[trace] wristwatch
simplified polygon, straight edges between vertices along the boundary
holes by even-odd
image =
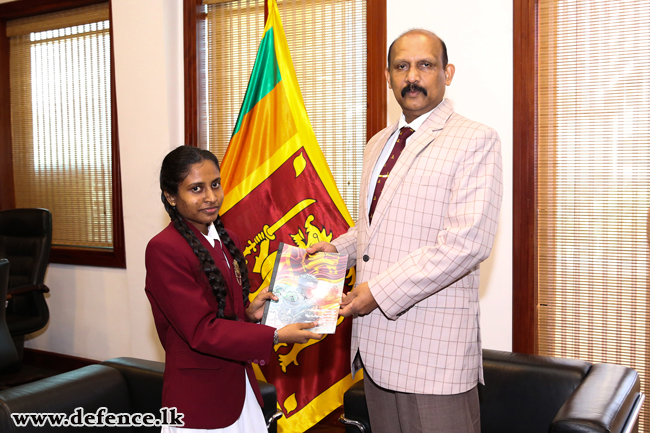
[[[273,343],[274,345],[278,345],[279,343],[279,337],[277,329],[275,330],[274,331],[274,336]]]

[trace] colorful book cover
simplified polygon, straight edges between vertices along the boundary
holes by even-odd
[[[331,334],[335,333],[343,287],[346,274],[347,255],[335,253],[318,253],[311,255],[304,250],[280,242],[269,289],[279,298],[277,302],[270,300],[266,304],[262,323],[278,329],[293,323],[305,323],[317,321],[319,325],[311,331],[322,334]]]

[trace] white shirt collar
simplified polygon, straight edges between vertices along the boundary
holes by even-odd
[[[216,241],[214,240],[219,241],[221,250],[227,265],[230,269],[230,264],[223,248],[223,245],[220,239],[220,237],[216,229],[212,223],[208,229],[208,235],[201,233],[211,245],[214,249]]]
[[[207,235],[202,233],[202,234],[208,241],[211,245],[213,248],[215,245],[215,240],[218,240],[221,244],[221,241],[217,231],[213,224],[210,224]]]
[[[406,121],[403,113],[402,112],[398,126],[398,130],[405,126],[409,126],[415,131],[419,130],[418,129],[435,109],[435,108],[420,116],[415,119],[409,124]]]

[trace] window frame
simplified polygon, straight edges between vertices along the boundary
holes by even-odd
[[[537,81],[537,0],[514,0],[514,36],[513,56],[514,60],[513,83],[513,248],[513,294],[512,347],[514,352],[535,354],[538,350],[537,273],[537,219],[536,215],[537,201],[537,176],[536,109],[537,97],[536,93]]]
[[[387,109],[387,93],[384,72],[386,68],[386,0],[367,0],[366,18],[367,38],[367,90],[368,94],[367,105],[366,142],[379,131],[386,127]],[[198,55],[198,44],[203,31],[200,23],[203,16],[201,0],[183,0],[184,43],[185,103],[185,144],[199,148],[200,138],[200,107]],[[265,16],[268,16],[268,7],[265,1]]]
[[[112,1],[109,0],[111,63],[111,113],[112,145],[113,251],[107,251],[91,248],[87,248],[52,246],[50,254],[50,263],[117,268],[126,268],[120,165],[114,63],[114,43],[112,19]],[[13,175],[10,89],[10,80],[9,67],[0,69],[0,210],[15,208],[14,179]],[[104,0],[24,0],[0,4],[0,64],[9,65],[9,39],[6,35],[6,22],[12,20],[107,2]]]

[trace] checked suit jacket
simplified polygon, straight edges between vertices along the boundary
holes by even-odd
[[[357,266],[357,283],[367,282],[379,307],[368,315],[354,319],[352,328],[351,359],[359,352],[366,373],[380,387],[401,392],[444,395],[466,392],[483,380],[479,308],[479,264],[489,256],[496,233],[502,196],[502,168],[499,137],[495,130],[456,114],[448,100],[443,100],[410,138],[390,174],[377,204],[371,226],[368,220],[367,201],[372,171],[385,144],[397,128],[398,122],[374,135],[365,148],[360,191],[359,218],[356,225],[333,241],[339,252],[349,254],[348,267]],[[356,373],[354,362],[351,370]]]

